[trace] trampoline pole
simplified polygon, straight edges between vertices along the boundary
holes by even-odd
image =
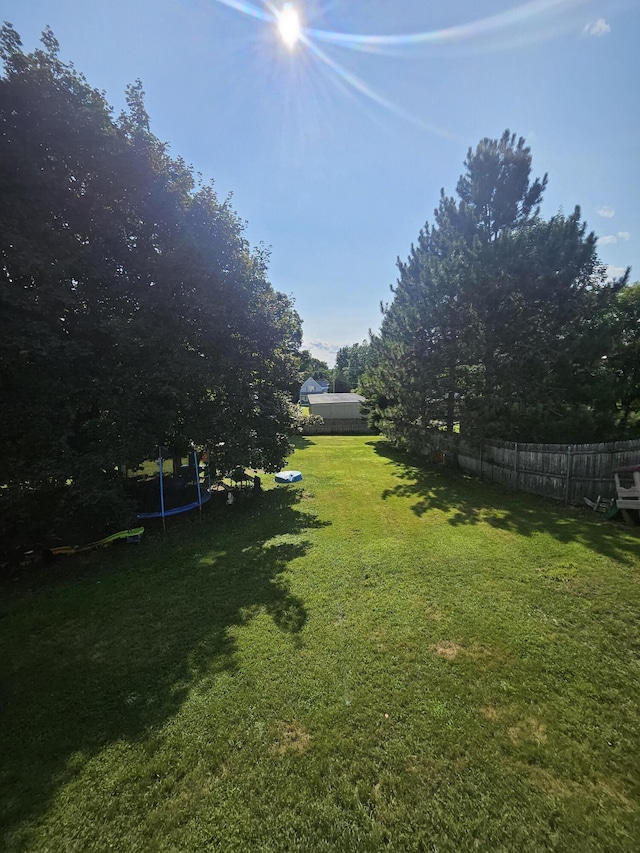
[[[161,513],[163,529],[163,532],[166,532],[165,513],[164,491],[163,488],[163,469],[162,448],[160,445],[159,450],[159,473],[160,495]]]
[[[198,457],[197,450],[194,446],[193,454],[195,470],[196,481],[198,498],[199,511],[200,517],[202,513],[202,502],[200,480],[200,475],[198,463]]]
[[[209,447],[208,445],[206,450],[207,456],[207,464],[208,486],[208,493],[211,494],[211,456]]]

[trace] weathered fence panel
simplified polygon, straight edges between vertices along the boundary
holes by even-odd
[[[458,448],[457,461],[460,468],[468,473],[494,481],[506,487],[545,496],[568,503],[581,503],[584,497],[594,498],[599,495],[606,498],[616,497],[613,474],[616,469],[638,463],[640,459],[640,440],[581,445],[542,445],[507,442],[494,442],[475,447],[461,439]]]

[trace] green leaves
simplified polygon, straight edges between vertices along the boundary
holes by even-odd
[[[9,525],[18,498],[53,483],[62,488],[67,509],[87,502],[91,477],[113,498],[108,512],[100,501],[104,524],[120,522],[122,501],[117,488],[104,487],[104,476],[123,464],[135,467],[161,442],[226,443],[229,464],[280,467],[289,449],[290,411],[282,392],[295,381],[295,354],[300,338],[300,321],[289,298],[274,291],[267,279],[268,251],[251,249],[243,233],[244,226],[228,200],[220,201],[212,185],[196,180],[192,170],[152,134],[140,80],[127,88],[127,111],[116,120],[102,93],[92,89],[81,75],[58,59],[58,45],[50,30],[43,35],[44,49],[23,55],[18,34],[7,24],[0,33],[0,48],[6,71],[0,79],[0,163],[0,304],[5,328],[0,345],[2,420],[0,427],[0,483],[10,489],[1,495],[0,524]],[[83,481],[85,491],[64,485]]]
[[[370,358],[370,345],[366,340],[362,342],[340,348],[337,353],[335,371],[336,390],[339,390],[337,385],[344,386],[344,391],[354,391],[359,388],[363,377],[367,369]]]

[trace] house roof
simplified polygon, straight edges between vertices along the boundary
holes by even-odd
[[[355,393],[327,393],[319,397],[313,401],[314,406],[319,405],[342,403],[360,403],[364,402],[365,398]]]

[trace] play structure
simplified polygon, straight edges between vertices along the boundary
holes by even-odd
[[[199,460],[197,449],[193,445],[188,457],[188,464],[181,467],[177,477],[172,477],[171,484],[173,496],[180,490],[184,491],[184,486],[190,483],[195,484],[196,496],[194,500],[175,506],[168,506],[167,479],[164,468],[164,460],[173,459],[166,448],[158,447],[158,479],[159,509],[147,512],[141,512],[136,515],[139,520],[152,519],[161,519],[164,530],[166,518],[197,509],[202,513],[202,507],[211,499],[212,489],[208,451],[203,453],[202,457],[206,462]]]
[[[617,495],[616,504],[617,509],[621,512],[624,518],[627,523],[633,523],[632,512],[640,513],[640,464],[639,464],[618,469],[614,474]]]
[[[62,546],[50,549],[50,553],[56,556],[63,555],[70,555],[105,547],[120,539],[125,539],[129,543],[139,543],[144,532],[144,527],[138,527],[115,533],[102,539],[84,546]]]
[[[584,497],[584,503],[596,512],[602,514],[606,519],[611,520],[621,515],[627,524],[634,524],[634,520],[640,520],[640,463],[632,466],[623,467],[614,472],[614,477],[616,489],[616,498],[604,498],[600,496],[594,501]]]
[[[243,493],[256,491],[256,478],[260,483],[259,479],[245,471],[242,467],[237,467],[229,472],[219,480],[216,481],[216,486],[226,491],[230,490],[236,492]]]

